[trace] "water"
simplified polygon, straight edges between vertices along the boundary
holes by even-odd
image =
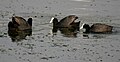
[[[120,27],[120,16],[119,12],[120,10],[119,5],[120,7],[120,1],[118,0],[57,0],[30,0],[24,0],[26,1],[20,0],[0,0],[0,17],[0,62],[120,62]],[[68,32],[62,32],[58,30],[56,33],[52,33],[52,24],[48,23],[53,16],[58,18],[59,20],[66,16],[71,15],[69,14],[73,14],[78,15],[79,19],[75,21],[81,21],[81,25],[83,23],[93,24],[94,23],[103,23],[114,26],[114,28],[113,33],[107,34],[91,34],[93,33],[88,34],[84,34],[81,30],[76,32],[70,32],[66,30],[64,30]],[[14,42],[8,34],[8,29],[7,25],[13,15],[21,16],[26,19],[27,19],[32,16],[33,20],[32,35],[28,36],[24,35],[24,32],[21,32],[17,37],[16,35],[17,40],[15,41]]]

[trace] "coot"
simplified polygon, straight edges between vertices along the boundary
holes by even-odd
[[[64,28],[75,27],[73,28],[79,27],[80,21],[79,22],[75,22],[76,18],[77,19],[79,18],[75,15],[68,15],[70,16],[66,16],[66,17],[62,19],[58,22],[58,19],[53,17],[51,19],[50,23],[53,23],[53,27]]]
[[[11,30],[21,30],[32,29],[32,18],[29,18],[27,22],[24,18],[18,16],[14,16],[13,18],[12,16],[12,22],[11,20],[8,24],[8,29]]]
[[[84,28],[85,30],[86,28],[85,33],[91,33],[89,32],[96,33],[108,33],[112,32],[112,30],[113,26],[108,25],[100,23],[96,23],[91,26],[91,28],[88,24],[84,24],[79,28],[82,29]]]

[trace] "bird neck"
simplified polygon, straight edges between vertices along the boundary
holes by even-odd
[[[32,18],[29,18],[27,22],[28,22],[31,27],[32,25]]]

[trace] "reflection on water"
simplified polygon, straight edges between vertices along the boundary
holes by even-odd
[[[77,37],[77,31],[79,31],[79,28],[54,28],[52,29],[53,33],[57,33],[58,29],[61,33],[61,35],[62,33],[64,37]]]
[[[21,41],[21,40],[25,39],[26,36],[31,36],[32,34],[32,30],[30,29],[31,30],[26,30],[18,31],[8,30],[8,34],[13,42],[17,41]]]
[[[86,39],[103,39],[109,36],[110,35],[112,34],[83,34],[83,38]]]

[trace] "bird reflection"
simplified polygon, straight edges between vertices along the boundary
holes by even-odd
[[[61,33],[61,35],[62,33],[64,37],[77,37],[77,31],[79,31],[79,28],[73,28],[75,27],[69,28],[57,28],[53,27],[52,31],[53,33],[57,33],[58,29]]]
[[[94,34],[96,33],[92,34],[94,33],[90,34],[83,33],[83,38],[86,39],[102,39],[107,37],[111,35],[113,34]]]
[[[13,43],[14,42],[20,41],[26,38],[26,36],[31,36],[32,34],[32,29],[28,29],[30,30],[22,30],[16,31],[12,30],[8,30],[8,34],[10,37]]]

